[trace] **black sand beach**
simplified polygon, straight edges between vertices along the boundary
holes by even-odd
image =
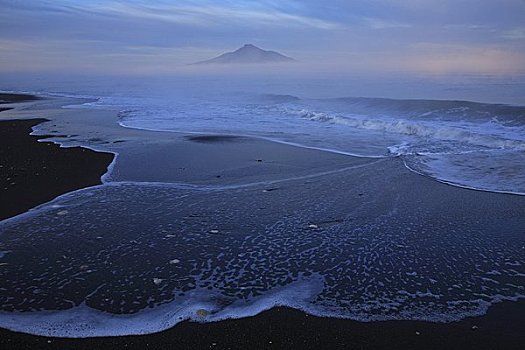
[[[2,189],[2,200],[0,204],[0,221],[24,212],[40,204],[47,202],[60,195],[74,190],[100,184],[100,178],[106,171],[113,158],[112,154],[108,153],[96,152],[80,147],[65,149],[61,149],[58,145],[47,142],[39,142],[43,137],[30,136],[33,127],[48,120],[45,119],[5,120],[9,116],[5,113],[0,116],[0,164],[1,168],[0,185]],[[27,102],[40,100],[36,96],[24,94],[14,94],[0,93],[0,104]],[[13,109],[0,107],[0,112]]]
[[[0,93],[0,108],[0,112],[5,111],[13,109],[9,107],[5,107],[1,106],[1,105],[11,103],[23,102],[34,101],[40,99],[37,97],[32,95],[22,94]]]
[[[99,349],[107,348],[125,349],[279,349],[283,348],[294,349],[422,349],[522,349],[525,342],[525,302],[504,302],[491,307],[485,316],[468,318],[458,322],[442,323],[407,321],[364,322],[310,316],[297,310],[277,307],[253,317],[209,323],[183,322],[171,329],[151,335],[76,339],[54,338],[29,335],[4,330],[0,330],[0,348],[5,349]],[[38,137],[28,136],[32,126],[44,121],[40,119],[34,120],[4,121],[0,123],[1,143],[0,158],[5,169],[9,169],[8,177],[2,172],[3,190],[0,218],[4,219],[20,213],[72,190],[98,184],[113,156],[109,153],[94,152],[83,148],[63,149],[49,143],[37,143]],[[222,175],[213,181],[228,181],[228,174],[244,169],[240,163],[235,168],[232,164],[229,172],[208,172],[209,177]],[[193,144],[202,147],[199,143],[207,144],[214,139],[205,137],[187,142],[190,151]],[[243,144],[229,143],[227,139],[217,140],[233,148]],[[269,167],[268,174],[272,177],[274,170]],[[209,153],[210,161],[213,165],[213,153]],[[181,175],[186,181],[190,173]],[[272,146],[267,146],[266,152],[273,150]],[[253,158],[254,167],[259,162]],[[32,159],[29,166],[27,159]],[[198,155],[205,155],[204,151]]]
[[[40,99],[39,97],[32,95],[25,94],[5,93],[0,93],[0,104],[14,103],[31,101],[35,101]]]
[[[24,212],[40,204],[47,202],[60,195],[74,190],[100,184],[100,178],[106,171],[113,158],[113,154],[96,152],[80,147],[61,149],[58,145],[47,142],[37,142],[43,137],[28,136],[34,126],[47,120],[41,119],[34,119],[30,120],[18,120],[14,121],[0,120],[0,155],[2,170],[0,185],[2,189],[2,201],[0,205],[0,221]]]
[[[0,346],[4,349],[495,349],[522,349],[525,342],[525,303],[513,303],[509,302],[496,305],[485,316],[467,319],[454,323],[440,323],[405,321],[373,322],[369,323],[329,318],[315,317],[296,310],[285,308],[275,308],[253,317],[203,324],[191,322],[184,322],[169,330],[151,335],[78,339],[52,338],[35,336],[12,332],[5,330],[0,330]]]

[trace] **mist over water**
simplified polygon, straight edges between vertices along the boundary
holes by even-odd
[[[525,193],[525,84],[524,76],[430,75],[390,74],[382,76],[375,75],[335,76],[332,72],[325,75],[280,74],[269,70],[266,75],[244,72],[225,74],[214,73],[160,77],[106,79],[100,78],[80,78],[67,81],[47,77],[26,84],[22,80],[6,84],[12,89],[90,97],[97,100],[81,107],[89,108],[110,108],[120,112],[121,125],[141,129],[250,135],[305,146],[362,156],[378,157],[401,156],[409,169],[449,183],[476,189],[514,193]]]
[[[6,89],[94,98],[98,100],[83,106],[89,108],[110,108],[120,111],[121,125],[134,128],[171,131],[237,134],[257,136],[290,143],[356,155],[378,157],[400,155],[411,170],[428,175],[445,182],[478,189],[525,194],[525,76],[457,75],[429,75],[401,74],[337,76],[333,73],[322,75],[268,70],[259,74],[248,71],[217,73],[210,72],[194,75],[107,78],[93,77],[64,78],[45,76],[27,83],[20,77],[5,84]]]

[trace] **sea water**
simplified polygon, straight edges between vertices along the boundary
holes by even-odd
[[[372,79],[368,77],[312,79],[300,78],[215,76],[211,77],[192,77],[185,76],[142,80],[130,79],[69,81],[45,79],[37,84],[14,82],[7,86],[15,89],[97,99],[79,107],[115,109],[119,111],[121,125],[139,129],[245,135],[250,135],[312,148],[370,157],[386,157],[401,156],[409,169],[447,183],[482,190],[520,194],[525,192],[525,77],[459,76],[412,78],[393,76]]]
[[[525,207],[522,195],[525,191],[525,110],[516,91],[524,91],[522,82],[498,91],[492,78],[470,86],[422,84],[416,94],[409,83],[395,83],[406,91],[372,88],[362,84],[295,80],[246,82],[215,78],[197,80],[186,77],[172,81],[124,82],[95,81],[19,86],[11,85],[10,89],[92,98],[91,102],[66,108],[110,108],[120,112],[120,124],[132,128],[197,133],[249,135],[326,151],[368,157],[360,165],[343,172],[324,173],[301,180],[291,179],[269,192],[263,182],[222,187],[169,184],[108,182],[101,186],[69,193],[32,211],[0,223],[1,301],[0,326],[37,334],[70,336],[74,337],[149,333],[168,328],[183,320],[211,321],[252,315],[276,305],[286,305],[317,315],[370,321],[393,319],[451,321],[482,314],[495,302],[525,297]],[[361,87],[369,94],[376,93],[389,97],[357,97]],[[436,180],[457,186],[428,186],[423,182]],[[507,192],[515,195],[462,190],[456,187],[468,187],[491,192]],[[477,95],[477,103],[462,100]],[[407,175],[406,169],[423,176]]]

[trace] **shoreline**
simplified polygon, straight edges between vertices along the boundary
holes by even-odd
[[[5,171],[0,181],[0,186],[3,190],[2,199],[0,206],[0,220],[4,220],[23,213],[39,205],[46,203],[63,194],[76,190],[101,184],[101,178],[106,172],[113,159],[113,154],[97,152],[81,147],[63,149],[57,144],[46,142],[39,142],[40,136],[30,136],[33,127],[47,121],[46,119],[12,120],[6,120],[0,119],[0,158],[3,159],[2,166]]]
[[[91,349],[95,348],[162,349],[174,346],[179,349],[263,349],[267,348],[308,349],[330,348],[337,349],[357,348],[376,349],[444,349],[521,349],[525,339],[525,335],[522,331],[524,325],[525,301],[517,302],[502,302],[492,306],[486,315],[466,318],[460,321],[448,323],[440,323],[410,320],[363,322],[344,319],[312,316],[298,310],[285,307],[275,307],[250,317],[205,323],[190,321],[184,321],[169,329],[154,334],[110,337],[78,338],[64,338],[37,336],[0,329],[0,346],[5,349],[29,348],[34,349]]]
[[[88,349],[109,347],[122,348],[164,348],[175,345],[182,349],[203,348],[283,348],[299,349],[328,347],[337,348],[361,347],[372,348],[466,348],[489,349],[495,348],[518,349],[525,341],[525,335],[521,332],[525,327],[525,302],[521,300],[516,302],[502,302],[491,306],[486,315],[467,318],[457,322],[447,323],[437,323],[418,321],[392,321],[362,322],[333,318],[311,316],[295,309],[276,307],[251,317],[208,323],[200,323],[185,321],[168,330],[148,335],[74,339],[34,336],[0,329],[0,346],[5,349],[26,348],[84,348]],[[78,152],[77,148],[64,148],[48,142],[37,142],[42,136],[30,136],[26,135],[29,140],[19,145],[19,149],[39,146],[46,152],[53,150],[58,153]],[[7,120],[11,122],[24,124],[24,132],[32,129],[31,123],[44,122],[44,119],[28,120]],[[44,184],[41,178],[34,176],[29,180],[49,192],[50,187]],[[88,169],[92,169],[97,160],[91,158],[85,162]],[[64,167],[70,164],[67,159],[56,159],[57,164]],[[192,154],[192,150],[207,146],[192,144],[188,153]],[[208,174],[199,181],[209,181],[216,175]],[[226,175],[212,181],[228,181]],[[100,153],[85,148],[81,153]],[[141,132],[134,130],[126,132],[131,136]],[[16,138],[11,131],[0,128],[4,131]],[[186,179],[195,175],[191,174],[180,177]],[[73,110],[67,110],[65,114],[74,114]],[[232,150],[239,147],[232,143]],[[270,154],[274,149],[269,146]],[[274,175],[269,171],[269,178]],[[98,175],[98,185],[101,179]]]

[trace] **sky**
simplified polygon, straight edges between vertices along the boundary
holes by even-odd
[[[294,57],[301,62],[297,67],[322,70],[373,72],[406,72],[508,74],[525,72],[525,0],[281,0],[229,0],[223,1],[201,0],[125,0],[0,0],[0,72],[35,72],[80,70],[85,72],[147,74],[188,69],[188,63],[207,59],[249,43]]]

